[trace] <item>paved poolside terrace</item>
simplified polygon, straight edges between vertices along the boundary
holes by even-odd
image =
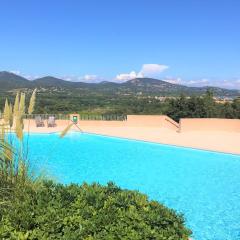
[[[132,139],[141,140],[146,141],[194,148],[215,151],[227,153],[240,154],[240,119],[181,119],[179,124],[166,116],[140,115],[128,115],[127,121],[113,121],[91,120],[79,120],[77,126],[73,126],[71,130],[79,131],[79,127],[83,132]],[[29,125],[30,132],[37,133],[50,133],[63,131],[71,122],[70,120],[56,120],[56,127],[48,127],[46,122],[44,127],[36,127],[35,120],[31,119],[29,120],[25,120],[25,131],[27,131]]]

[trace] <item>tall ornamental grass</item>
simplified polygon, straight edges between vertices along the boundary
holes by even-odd
[[[34,90],[32,94],[28,108],[26,107],[25,98],[25,93],[17,93],[14,104],[15,105],[10,104],[6,98],[3,114],[3,119],[0,119],[0,186],[10,185],[8,184],[14,185],[20,183],[24,183],[31,182],[29,178],[29,169],[28,162],[24,153],[24,115],[27,108],[30,115],[34,110],[36,95],[36,90]],[[1,189],[0,192],[1,195]]]

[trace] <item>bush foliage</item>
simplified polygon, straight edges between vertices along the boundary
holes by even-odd
[[[157,202],[148,200],[147,196],[135,191],[122,190],[110,182],[107,186],[102,186],[98,184],[70,185],[66,186],[47,181],[36,187],[30,186],[25,186],[19,191],[19,186],[12,190],[12,198],[10,198],[8,204],[4,204],[0,209],[0,239],[61,239],[72,240],[86,239],[90,240],[95,239],[131,239],[135,240],[150,239],[167,239],[172,240],[187,239],[191,233],[184,225],[184,220],[183,216],[178,214],[174,211],[165,207]]]

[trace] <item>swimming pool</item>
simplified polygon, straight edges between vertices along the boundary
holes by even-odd
[[[115,138],[89,134],[71,133],[61,140],[57,134],[31,134],[29,140],[29,159],[31,159],[32,165],[37,171],[42,170],[60,182],[67,183],[98,182],[105,185],[108,181],[113,181],[123,188],[137,190],[148,195],[151,199],[155,199],[176,210],[183,213],[187,221],[187,225],[192,229],[194,239],[201,240],[236,240],[240,239],[240,155],[225,154],[171,146],[138,141]]]

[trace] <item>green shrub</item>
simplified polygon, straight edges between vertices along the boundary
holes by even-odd
[[[95,239],[103,240],[118,239],[166,239],[170,240],[188,239],[190,232],[184,225],[184,221],[183,216],[179,215],[174,211],[165,207],[157,202],[148,200],[147,196],[135,191],[122,190],[112,183],[105,186],[97,184],[90,185],[84,184],[80,186],[76,185],[72,185],[66,186],[48,181],[37,187],[27,186],[13,190],[14,197],[8,205],[0,208],[0,239],[61,239],[72,240],[86,239],[90,240]]]

